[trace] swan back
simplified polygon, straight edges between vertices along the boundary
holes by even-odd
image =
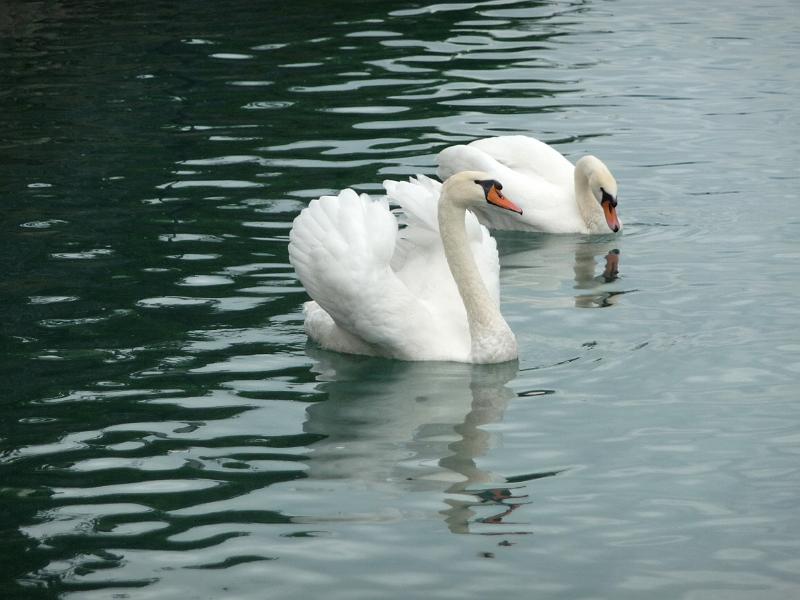
[[[474,141],[468,145],[487,154],[516,173],[538,178],[558,186],[568,185],[572,183],[574,167],[563,155],[547,144],[537,139],[521,135],[487,138]]]

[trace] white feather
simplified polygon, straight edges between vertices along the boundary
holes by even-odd
[[[577,178],[575,166],[552,147],[534,138],[520,135],[481,139],[466,145],[458,145],[447,148],[437,156],[438,174],[442,180],[461,170],[483,170],[503,183],[503,191],[518,204],[523,211],[521,215],[508,212],[481,210],[477,213],[482,223],[493,229],[531,230],[552,233],[611,233],[599,202],[599,192],[590,193],[590,182],[598,189],[602,186],[616,197],[617,185],[607,168],[599,160],[593,159],[602,166],[592,172],[592,180],[580,170]],[[576,188],[576,183],[583,184],[580,190]]]
[[[443,360],[469,362],[481,359],[474,355],[466,309],[446,259],[437,217],[437,205],[442,185],[422,176],[408,183],[386,182],[390,198],[401,206],[402,230],[385,200],[375,200],[348,189],[335,196],[325,196],[313,201],[295,220],[290,234],[289,255],[298,277],[313,300],[305,305],[305,328],[308,335],[323,347],[335,351],[410,360]],[[466,213],[467,239],[484,285],[496,310],[499,305],[499,261],[495,242],[472,214]],[[508,348],[495,353],[507,361]]]

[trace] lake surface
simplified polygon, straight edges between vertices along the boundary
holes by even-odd
[[[794,0],[759,3],[498,1],[433,4],[414,2],[114,2],[53,0],[0,5],[0,224],[3,395],[0,399],[0,585],[4,598],[255,599],[328,598],[786,599],[800,595],[800,218],[798,212],[800,9]],[[453,364],[409,364],[329,354],[306,344],[300,308],[307,297],[288,263],[286,243],[292,220],[313,197],[349,186],[379,194],[382,179],[434,172],[435,154],[450,144],[506,133],[534,134],[575,160],[588,152],[603,158],[618,179],[624,235],[594,237],[498,234],[504,313],[521,343],[519,364],[476,367]]]

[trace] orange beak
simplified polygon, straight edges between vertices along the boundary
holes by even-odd
[[[497,187],[496,185],[492,185],[486,194],[487,201],[492,204],[501,208],[515,212],[522,215],[522,210],[514,203],[503,195]]]
[[[614,233],[620,230],[620,223],[616,211],[615,203],[610,200],[604,199],[601,203],[608,226]]]

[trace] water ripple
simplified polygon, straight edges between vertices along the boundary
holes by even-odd
[[[783,0],[771,7],[712,5],[698,12],[684,2],[656,4],[504,1],[423,4],[390,8],[378,3],[328,3],[277,12],[273,3],[237,3],[224,14],[202,2],[180,20],[168,9],[130,9],[120,19],[96,2],[13,6],[0,26],[15,42],[4,55],[10,82],[0,94],[1,145],[13,150],[4,207],[9,216],[2,295],[6,384],[0,422],[0,496],[10,504],[2,549],[7,595],[73,598],[262,598],[268,580],[270,597],[387,598],[570,597],[790,598],[798,588],[797,435],[797,220],[794,215],[797,102],[790,82],[798,64],[792,7]],[[551,143],[572,160],[590,152],[606,160],[618,178],[624,235],[596,237],[497,234],[504,311],[520,344],[520,365],[405,364],[325,353],[306,341],[301,304],[308,299],[288,261],[286,246],[292,220],[311,199],[348,186],[379,196],[381,178],[435,172],[435,154],[448,145],[503,133],[528,133]]]

